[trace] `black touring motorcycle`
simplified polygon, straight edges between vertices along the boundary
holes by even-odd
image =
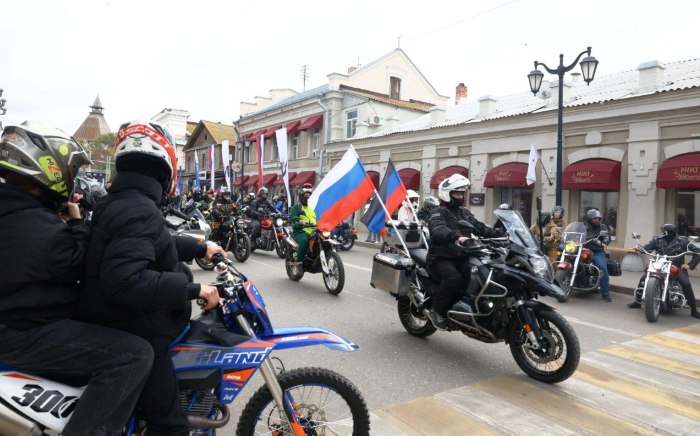
[[[504,342],[509,344],[514,360],[527,375],[541,382],[556,383],[565,380],[573,374],[579,364],[580,350],[578,338],[569,323],[550,306],[537,300],[538,295],[559,297],[564,294],[554,279],[554,272],[547,256],[542,254],[536,241],[518,211],[497,209],[494,213],[504,224],[508,233],[508,238],[481,239],[475,238],[465,246],[460,246],[468,255],[471,280],[460,301],[447,313],[448,330],[461,332],[467,336],[488,343]],[[406,330],[414,336],[425,337],[432,335],[436,330],[427,316],[440,283],[430,277],[426,269],[427,249],[408,249],[409,253],[379,253],[374,256],[371,285],[396,297],[400,321]],[[460,220],[460,226],[467,229],[473,227],[468,223]]]

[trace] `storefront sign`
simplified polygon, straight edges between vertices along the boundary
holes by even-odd
[[[581,183],[586,184],[595,183],[594,179],[596,174],[589,170],[580,170],[582,171],[577,171],[571,174],[571,183]]]
[[[475,206],[483,206],[484,204],[485,198],[485,194],[481,193],[470,193],[469,196],[469,204]]]
[[[508,182],[512,180],[512,175],[511,171],[499,171],[494,174],[494,176],[495,180],[499,182]]]
[[[687,166],[685,167],[681,167],[674,169],[672,175],[675,180],[684,181],[700,181],[700,167],[694,166]]]
[[[263,164],[262,167],[264,169],[274,169],[279,168],[281,167],[280,162],[274,162],[276,163]]]

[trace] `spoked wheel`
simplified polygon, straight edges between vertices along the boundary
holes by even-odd
[[[194,259],[198,266],[204,270],[213,270],[214,268],[214,264],[206,259],[207,258],[196,258]]]
[[[286,254],[288,248],[286,243],[283,241],[279,241],[275,243],[275,246],[276,252],[279,258],[285,258]]]
[[[529,376],[536,380],[547,383],[557,383],[567,379],[572,375],[578,366],[580,355],[580,347],[578,339],[572,327],[559,313],[549,310],[535,310],[535,317],[543,334],[543,340],[539,349],[535,349],[528,340],[524,327],[516,318],[514,321],[510,343],[511,352],[518,366]]]
[[[361,394],[355,386],[343,376],[327,369],[317,368],[300,368],[281,374],[278,379],[285,396],[292,405],[302,427],[305,435],[346,435],[361,436],[370,434],[370,426],[369,413],[365,402]],[[263,385],[254,395],[243,410],[236,433],[240,436],[263,435],[295,435],[283,410],[278,409],[267,387]]]
[[[245,262],[250,255],[251,251],[251,242],[249,236],[243,233],[238,236],[238,242],[233,248],[233,253],[236,260],[240,262]]]
[[[342,290],[344,286],[344,281],[345,277],[343,264],[339,254],[331,250],[327,255],[327,261],[329,274],[323,273],[323,278],[324,284],[329,293],[333,295],[338,295]]]
[[[656,322],[659,316],[661,304],[662,284],[658,278],[654,277],[650,277],[645,290],[644,305],[645,315],[648,322]]]
[[[427,337],[435,333],[437,329],[433,325],[430,320],[421,313],[419,313],[417,308],[408,297],[402,297],[398,299],[398,313],[400,321],[409,334],[418,337]]]
[[[350,237],[350,238],[343,239],[345,240],[340,244],[341,249],[344,251],[348,251],[353,248],[355,242],[355,238]]]
[[[556,296],[557,300],[562,303],[567,302],[570,297],[572,291],[570,286],[571,276],[570,270],[557,269],[555,274],[555,278],[560,285],[565,294],[562,296]]]
[[[285,268],[288,276],[291,280],[295,281],[299,281],[304,275],[304,271],[301,263],[296,261],[296,253],[292,249],[288,247],[286,255],[285,264]]]

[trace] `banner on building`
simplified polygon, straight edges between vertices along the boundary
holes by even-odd
[[[288,159],[287,138],[287,130],[285,126],[284,128],[277,129],[279,130],[275,131],[279,158],[281,175],[284,181],[284,183],[288,207],[291,208],[292,198],[289,185]]]

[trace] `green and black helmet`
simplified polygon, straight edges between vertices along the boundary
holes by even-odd
[[[60,203],[67,201],[73,189],[74,181],[80,167],[91,162],[84,148],[74,139],[63,131],[29,121],[26,121],[20,125],[9,126],[4,129],[0,138],[0,175],[13,172],[29,178],[45,189],[53,199]]]

